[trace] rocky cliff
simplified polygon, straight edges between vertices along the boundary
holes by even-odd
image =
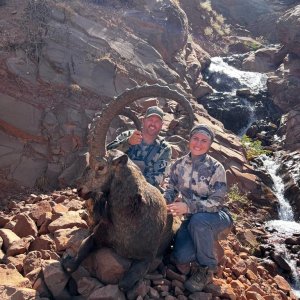
[[[4,191],[19,187],[49,189],[72,184],[76,175],[78,155],[86,150],[86,139],[89,123],[94,113],[127,88],[148,83],[157,83],[182,90],[196,98],[200,97],[212,91],[208,84],[203,81],[201,72],[209,62],[209,54],[199,46],[200,34],[196,40],[190,30],[190,24],[195,24],[195,15],[187,15],[177,1],[148,1],[144,4],[125,3],[117,2],[99,5],[88,1],[61,2],[47,1],[17,1],[0,6],[1,22],[1,56],[0,119],[1,129],[0,168]],[[256,198],[261,192],[258,180],[244,158],[241,145],[236,137],[223,129],[222,125],[211,118],[203,108],[195,103],[200,121],[211,122],[217,131],[217,139],[216,154],[227,167],[230,182],[240,181],[244,190],[252,190]],[[198,6],[198,13],[205,15],[208,10],[204,7]],[[177,134],[166,127],[166,135]],[[112,131],[121,125],[119,120]],[[144,108],[142,104],[138,112],[142,113]],[[166,111],[170,110],[166,104]]]

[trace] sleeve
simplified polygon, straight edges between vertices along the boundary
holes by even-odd
[[[189,213],[208,212],[217,212],[224,206],[224,202],[227,189],[226,177],[226,173],[224,168],[222,164],[218,164],[212,176],[208,187],[209,191],[207,199],[200,200],[190,199],[185,199],[189,209]]]
[[[131,135],[133,131],[131,130],[127,130],[129,131],[126,131],[117,136],[112,142],[107,145],[107,150],[110,150],[115,149],[119,150],[123,152],[125,152],[129,149],[130,145],[129,146],[128,140]]]
[[[178,175],[176,165],[177,167],[177,165],[176,161],[172,166],[170,172],[168,185],[164,193],[164,197],[167,203],[168,204],[172,203],[178,195],[179,193],[177,189],[178,181]]]
[[[147,167],[145,171],[144,175],[147,181],[151,184],[157,187],[160,185],[163,180],[164,176],[166,173],[169,164],[171,159],[171,147],[167,144],[160,152],[158,157],[151,166]]]

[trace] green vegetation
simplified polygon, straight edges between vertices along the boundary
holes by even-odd
[[[234,222],[238,221],[238,215],[236,213],[232,213],[231,211],[231,216]]]
[[[271,153],[271,151],[263,149],[263,146],[261,145],[261,141],[257,140],[253,140],[249,137],[247,135],[243,135],[241,139],[242,144],[246,152],[246,158],[249,160],[251,160],[261,155],[266,154],[266,155]]]
[[[252,42],[248,41],[244,41],[244,44],[249,48],[251,49],[249,50],[255,51],[262,47],[262,44],[260,42],[250,41]]]
[[[248,201],[248,199],[246,195],[241,192],[239,188],[237,182],[230,187],[230,188],[227,194],[227,196],[229,200],[229,202],[238,202],[244,204],[246,204]]]

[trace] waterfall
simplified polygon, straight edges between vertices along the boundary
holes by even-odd
[[[293,211],[291,206],[284,196],[284,185],[282,179],[277,175],[277,171],[279,164],[275,160],[265,156],[262,157],[263,163],[273,180],[274,184],[274,192],[279,202],[279,220],[274,220],[270,221],[265,224],[265,228],[270,230],[271,229],[273,233],[269,239],[269,243],[272,243],[275,247],[276,251],[282,255],[285,259],[289,265],[291,269],[292,281],[291,285],[296,296],[300,297],[300,276],[299,267],[297,267],[296,261],[292,259],[289,253],[286,248],[284,241],[287,237],[291,237],[295,233],[300,233],[300,224],[296,222],[295,223]]]
[[[278,138],[273,126],[268,127],[268,123],[277,124],[281,114],[274,105],[272,101],[268,96],[266,83],[267,81],[267,75],[262,73],[239,70],[231,64],[241,67],[242,56],[238,55],[224,58],[218,57],[213,57],[209,66],[204,72],[203,77],[214,88],[214,93],[198,99],[199,103],[205,107],[210,115],[221,121],[226,129],[233,131],[236,135],[241,136],[249,132],[251,134],[248,130],[254,123],[254,131],[259,130],[257,131],[267,138],[265,142],[278,142]],[[292,237],[294,233],[300,233],[300,224],[295,222],[293,212],[289,203],[284,196],[284,185],[281,179],[277,174],[279,163],[268,157],[262,157],[265,166],[273,180],[274,184],[274,191],[278,199],[279,205],[279,220],[274,220],[266,223],[265,227],[270,233],[270,237],[268,243],[275,246],[275,252],[285,259],[287,263],[286,267],[291,277],[291,285],[295,294],[300,297],[300,271],[295,259],[286,247],[285,241],[287,237]]]
[[[264,158],[264,165],[273,179],[275,191],[277,198],[279,202],[279,214],[280,220],[287,221],[294,221],[294,216],[292,208],[288,201],[287,202],[284,196],[284,185],[280,176],[277,175],[276,172],[278,168],[278,164],[272,160],[268,158]]]
[[[206,73],[208,74],[208,81],[216,90],[226,92],[235,95],[237,89],[245,88],[249,88],[253,93],[257,93],[257,92],[262,90],[266,90],[267,75],[262,73],[238,70],[236,67],[231,66],[220,57],[213,57],[209,66]]]
[[[255,112],[255,109],[248,100],[244,99],[241,99],[241,101],[244,105],[248,107],[249,116],[248,121],[248,123],[237,132],[237,134],[240,138],[241,137],[246,134],[246,133],[248,129],[257,119]]]
[[[213,88],[214,92],[198,99],[198,102],[204,106],[210,115],[222,122],[225,128],[232,131],[239,136],[241,136],[246,133],[253,123],[261,125],[276,122],[279,118],[277,110],[272,101],[269,97],[267,91],[267,75],[262,73],[240,70],[229,64],[225,60],[232,57],[223,58],[219,57],[213,57],[209,66],[203,71],[203,77],[210,85]]]

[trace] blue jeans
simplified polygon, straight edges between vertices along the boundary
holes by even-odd
[[[188,219],[183,221],[176,235],[175,244],[173,255],[177,263],[181,264],[191,262],[196,260],[200,265],[207,266],[211,269],[216,269],[218,263],[214,253],[214,241],[218,239],[218,234],[227,228],[231,227],[233,223],[229,214],[223,211],[215,213],[197,213],[193,215]]]

